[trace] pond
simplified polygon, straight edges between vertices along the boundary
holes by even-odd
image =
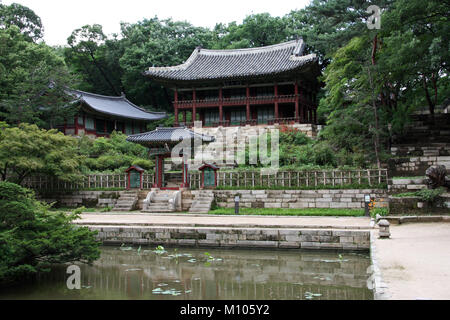
[[[197,300],[202,299],[218,300],[222,299],[243,300],[275,299],[280,300],[304,299],[315,300],[329,299],[342,300],[373,300],[373,292],[367,288],[367,269],[370,265],[369,253],[346,253],[309,251],[238,250],[176,248],[123,247],[102,247],[101,257],[91,266],[81,264],[81,289],[68,290],[66,283],[69,276],[66,272],[67,266],[55,266],[50,273],[40,275],[33,283],[0,290],[0,299],[144,299],[148,300],[171,299]]]

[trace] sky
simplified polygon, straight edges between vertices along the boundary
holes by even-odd
[[[120,22],[134,23],[138,21],[156,16],[160,19],[171,18],[176,21],[187,21],[196,26],[213,28],[216,23],[228,23],[234,21],[240,23],[247,15],[252,14],[267,12],[274,16],[282,16],[293,10],[304,8],[311,0],[225,0],[219,1],[213,0],[94,0],[0,0],[0,3],[8,5],[15,2],[30,8],[41,18],[44,28],[44,41],[50,45],[67,45],[66,40],[75,29],[87,24],[101,24],[105,34],[120,33]]]

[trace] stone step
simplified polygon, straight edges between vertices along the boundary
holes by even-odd
[[[138,198],[135,196],[133,197],[129,196],[131,197],[126,197],[120,196],[118,200],[120,201],[124,200],[125,201],[132,201],[136,199]]]

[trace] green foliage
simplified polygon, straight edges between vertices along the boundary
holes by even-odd
[[[440,188],[434,189],[423,189],[415,192],[416,196],[418,196],[422,201],[430,203],[436,203],[440,197],[440,195],[444,193],[445,192],[445,188],[441,187]]]
[[[441,205],[443,204],[443,200],[440,196],[444,193],[445,193],[445,188],[441,187],[440,188],[434,189],[424,189],[413,192],[409,192],[394,194],[393,197],[416,197],[420,199],[421,201],[426,202],[433,205]]]
[[[389,208],[373,208],[370,212],[372,217],[376,217],[376,215],[385,216],[389,215]]]
[[[13,3],[10,5],[2,5],[0,2],[0,29],[6,29],[11,26],[15,26],[19,28],[20,32],[28,39],[32,41],[37,41],[43,37],[43,28],[42,23],[40,17],[35,14],[35,12],[28,8],[17,3]]]
[[[146,148],[140,145],[126,141],[126,135],[120,132],[114,131],[109,138],[100,137],[94,140],[85,136],[79,139],[79,149],[81,154],[85,156],[84,169],[84,173],[103,172],[114,172],[123,173],[126,169],[132,165],[136,165],[140,166],[144,169],[148,170],[152,169],[154,165],[153,161],[149,160],[147,156],[147,152]]]
[[[0,118],[11,124],[16,124],[20,122],[37,123],[40,127],[51,128],[62,121],[66,117],[74,116],[76,110],[67,104],[71,99],[65,89],[76,85],[76,78],[70,74],[62,58],[57,55],[53,49],[43,43],[38,44],[30,41],[16,26],[12,25],[6,29],[0,28]]]
[[[27,176],[40,174],[54,176],[62,180],[69,181],[77,181],[80,177],[80,167],[83,157],[78,154],[77,145],[77,141],[74,137],[67,136],[53,129],[51,130],[40,129],[35,125],[31,125],[23,123],[16,127],[11,127],[4,125],[0,132],[0,172],[2,180],[6,180],[20,184]]]
[[[68,214],[61,212],[50,212],[48,207],[35,200],[32,192],[13,183],[1,181],[0,186],[0,283],[23,280],[34,275],[38,272],[49,272],[51,264],[65,263],[77,261],[91,263],[99,257],[99,244],[94,237],[95,233],[90,231],[87,227],[78,227],[71,222],[79,217],[77,213]]]

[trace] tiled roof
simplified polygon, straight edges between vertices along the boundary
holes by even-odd
[[[198,133],[188,129],[184,127],[159,127],[154,130],[150,132],[141,133],[128,136],[126,140],[128,141],[145,145],[155,143],[176,143],[186,139],[192,140],[195,139],[199,139],[203,142],[212,142],[216,139],[214,137]]]
[[[186,62],[180,65],[168,67],[150,67],[144,74],[149,77],[158,80],[186,81],[193,80],[222,79],[229,79],[263,75],[275,74],[300,69],[306,64],[317,61],[316,54],[303,55],[305,45],[302,39],[299,39],[275,45],[255,48],[243,49],[217,50],[209,50],[200,48],[196,48]]]
[[[149,111],[135,105],[126,99],[124,95],[119,97],[111,96],[106,96],[75,90],[70,90],[70,93],[74,95],[78,101],[83,102],[91,108],[98,112],[118,117],[139,120],[158,120],[166,118],[167,116],[165,112],[155,112]]]

